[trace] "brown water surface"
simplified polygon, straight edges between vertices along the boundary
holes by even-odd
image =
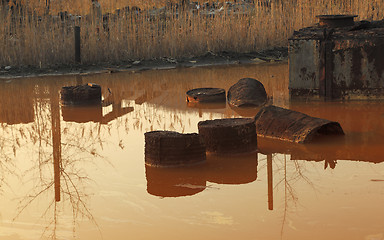
[[[384,129],[384,105],[380,102],[297,102],[288,100],[288,65],[280,64],[226,66],[94,75],[32,78],[4,80],[0,82],[0,240],[49,239],[218,239],[384,239],[384,167],[383,163]],[[185,168],[153,168],[144,165],[144,133],[153,130],[171,130],[185,133],[196,132],[198,121],[227,117],[254,116],[259,109],[233,109],[224,104],[208,105],[187,105],[185,92],[189,89],[203,87],[217,87],[227,89],[242,77],[253,77],[262,81],[273,104],[303,112],[310,115],[340,122],[346,135],[307,145],[293,144],[258,138],[259,153],[234,156],[220,156],[208,155],[206,164]],[[60,87],[91,82],[102,85],[106,106],[73,108],[61,106],[59,100]]]

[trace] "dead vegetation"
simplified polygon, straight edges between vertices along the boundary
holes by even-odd
[[[203,55],[209,52],[218,52],[227,51],[244,53],[287,45],[287,39],[295,30],[316,23],[316,14],[358,14],[360,19],[376,20],[384,18],[384,3],[378,1],[344,0],[340,1],[328,0],[313,1],[295,0],[286,1],[276,0],[264,0],[202,3],[190,2],[182,6],[163,0],[156,1],[134,0],[100,0],[96,10],[90,0],[72,1],[51,1],[48,9],[45,1],[22,1],[19,6],[0,5],[0,67],[9,66],[25,66],[44,67],[74,64],[74,26],[81,26],[81,55],[83,64],[97,64],[103,62],[119,63],[141,59],[170,58],[179,58]]]

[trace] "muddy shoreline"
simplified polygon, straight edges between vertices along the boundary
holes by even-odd
[[[269,50],[247,53],[222,52],[218,53],[209,52],[201,56],[177,59],[169,58],[164,58],[148,60],[135,60],[117,63],[110,63],[84,64],[60,65],[48,67],[23,66],[19,67],[7,66],[2,66],[0,69],[0,80],[4,79],[28,77],[48,76],[69,75],[84,75],[100,73],[131,72],[137,72],[149,70],[164,69],[197,67],[221,65],[246,64],[255,64],[282,61],[287,61],[288,57],[288,47],[280,47]]]

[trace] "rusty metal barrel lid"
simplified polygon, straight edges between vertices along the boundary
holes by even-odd
[[[315,16],[319,19],[319,26],[324,27],[332,27],[330,28],[344,27],[353,26],[354,24],[354,18],[359,16],[357,15],[349,15],[340,14],[336,15],[319,15]]]
[[[198,134],[194,133],[184,134],[172,131],[153,131],[145,133],[145,163],[150,166],[164,167],[168,167],[189,166],[205,162],[206,158],[206,151],[204,143]]]
[[[330,121],[330,120],[312,117],[303,113],[271,105],[269,105],[261,109],[255,117],[256,130],[258,135],[259,136],[299,143],[308,143],[329,135],[344,135],[343,130],[338,122]]]
[[[195,88],[197,89],[192,89],[186,92],[187,98],[187,102],[198,102],[202,103],[219,102],[226,102],[226,93],[224,89],[220,88]]]
[[[215,154],[240,154],[249,153],[257,150],[257,139],[256,128],[254,122],[252,118],[228,118],[226,119],[219,119],[202,121],[198,123],[199,135],[204,140],[207,152]]]

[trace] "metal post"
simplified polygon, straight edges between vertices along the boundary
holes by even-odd
[[[268,187],[268,208],[269,210],[273,210],[273,183],[272,166],[272,154],[268,154],[267,157],[267,169]]]
[[[81,49],[80,45],[81,47],[80,36],[80,28],[79,26],[75,26],[74,30],[75,38],[75,62],[80,64],[81,62]]]

